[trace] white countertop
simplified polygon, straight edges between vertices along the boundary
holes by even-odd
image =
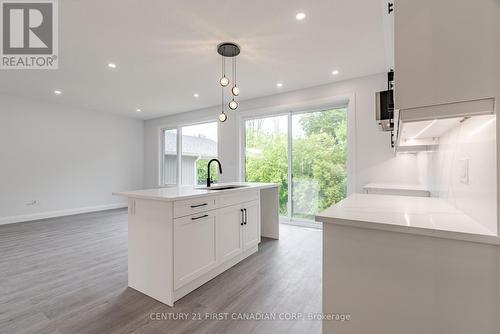
[[[500,245],[500,237],[457,209],[446,200],[441,198],[398,196],[371,194],[354,194],[328,209],[316,215],[316,220],[325,223],[329,223],[373,229],[424,235]]]
[[[420,191],[430,191],[427,186],[416,184],[406,184],[400,183],[402,184],[384,183],[370,183],[365,185],[363,188],[366,189],[382,189],[399,190]]]
[[[158,188],[141,190],[113,192],[113,195],[118,196],[133,198],[151,199],[155,200],[172,201],[180,199],[186,199],[209,195],[214,195],[231,192],[240,191],[247,189],[261,189],[278,187],[278,184],[270,183],[260,183],[238,182],[234,182],[230,183],[213,184],[214,187],[223,186],[238,185],[244,187],[224,190],[207,190],[206,187],[201,186],[197,187],[189,186],[177,186]]]
[[[431,196],[431,192],[426,186],[418,184],[392,183],[369,183],[362,188],[369,194],[394,195],[410,196],[429,197]]]

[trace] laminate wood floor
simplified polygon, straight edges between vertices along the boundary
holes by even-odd
[[[108,211],[32,222],[0,226],[0,334],[51,333],[67,334],[86,333],[112,334],[119,333],[321,333],[321,322],[316,320],[233,320],[232,317],[289,316],[321,312],[321,230],[281,225],[281,240],[263,239],[258,252],[178,301],[172,308],[127,287],[127,212],[123,210]],[[228,320],[217,320],[210,317],[215,312],[222,318],[227,314]],[[193,313],[200,316],[201,320],[192,320]],[[189,320],[178,318],[189,313]]]

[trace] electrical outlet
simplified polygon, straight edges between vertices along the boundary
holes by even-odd
[[[458,161],[459,165],[459,174],[460,182],[464,184],[468,184],[469,182],[469,159],[461,159]]]

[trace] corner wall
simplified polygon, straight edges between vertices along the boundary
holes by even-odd
[[[84,212],[95,211],[126,206],[124,199],[112,196],[112,191],[138,189],[143,187],[144,129],[143,121],[100,112],[78,109],[50,103],[24,99],[0,94],[0,224],[31,220]],[[35,200],[39,200],[39,205],[26,205]]]

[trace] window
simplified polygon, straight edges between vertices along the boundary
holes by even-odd
[[[207,174],[207,164],[209,160],[218,156],[218,122],[207,123],[185,126],[174,129],[167,129],[163,131],[163,148],[164,156],[162,160],[162,183],[165,185],[173,184],[194,185],[202,185],[206,183]],[[218,179],[218,170],[212,169],[212,177],[216,182]],[[177,154],[180,148],[181,154]]]
[[[287,115],[250,120],[245,121],[245,180],[249,182],[279,183],[280,187],[279,200],[279,211],[281,216],[287,216],[288,212],[287,204],[288,202],[288,156],[287,142],[288,124]]]
[[[341,107],[322,111],[302,113],[288,113],[284,115],[247,120],[244,122],[245,136],[245,179],[250,182],[272,182],[280,184],[279,204],[281,216],[293,221],[311,221],[318,212],[345,198],[347,190],[347,107]]]
[[[178,170],[177,165],[177,129],[171,129],[169,130],[164,130],[164,145],[163,168],[163,178],[164,176],[163,184],[177,184],[177,174]]]
[[[347,110],[343,108],[317,112],[292,114],[291,119],[291,136],[292,164],[291,169],[292,189],[291,193],[292,219],[299,220],[314,220],[315,215],[345,198],[347,190]]]
[[[217,147],[217,130],[218,122],[210,123],[181,127],[182,137],[182,184],[191,185],[199,185],[206,184],[207,174],[207,164],[209,160],[218,156]],[[212,170],[212,179],[218,180],[215,169]]]

